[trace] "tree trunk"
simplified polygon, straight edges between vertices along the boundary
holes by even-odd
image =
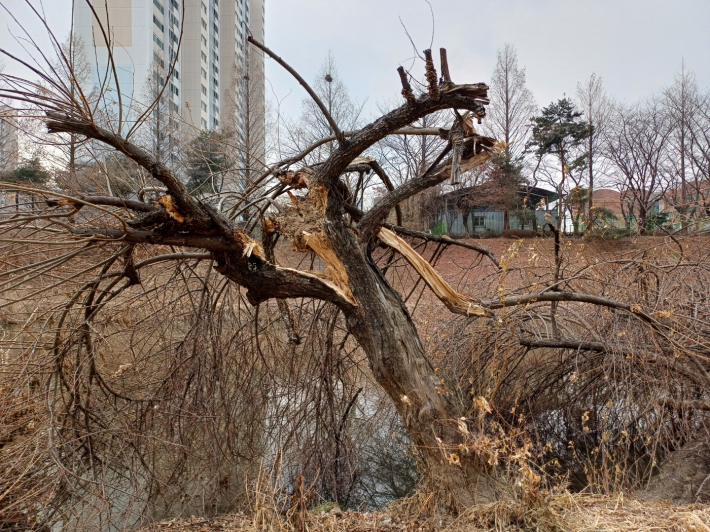
[[[470,236],[471,234],[471,230],[469,224],[469,219],[470,213],[468,212],[464,212],[466,213],[462,213],[462,219],[464,226],[466,234],[466,236]],[[475,231],[475,227],[474,225],[474,229]]]
[[[500,498],[502,484],[495,480],[496,472],[487,466],[487,460],[473,454],[467,456],[457,448],[465,440],[464,435],[456,429],[459,417],[466,413],[460,405],[456,405],[449,393],[442,389],[442,384],[426,356],[415,326],[399,294],[390,286],[374,263],[368,260],[347,227],[333,225],[327,228],[328,237],[334,251],[342,261],[349,279],[349,285],[359,306],[344,311],[348,329],[366,353],[372,371],[378,382],[391,398],[411,437],[424,459],[429,482],[439,490],[443,490],[456,507],[464,508],[477,503],[491,502]],[[450,460],[452,451],[459,455],[461,465],[456,465]],[[440,442],[448,449],[446,453],[442,448]]]
[[[592,231],[593,209],[594,176],[593,168],[594,128],[592,121],[592,101],[590,96],[588,113],[589,125],[592,129],[588,139],[589,145],[589,166],[588,170],[589,174],[588,200],[587,209],[587,225],[585,232]]]
[[[646,209],[642,207],[639,210],[639,215],[637,224],[638,226],[638,230],[641,235],[646,234],[647,216]]]

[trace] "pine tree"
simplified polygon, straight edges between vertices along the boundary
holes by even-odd
[[[527,146],[528,150],[533,150],[536,156],[541,159],[547,156],[552,156],[558,159],[561,171],[561,176],[558,186],[558,228],[563,216],[562,196],[566,177],[572,172],[586,166],[587,152],[579,153],[585,141],[593,132],[593,128],[582,117],[584,113],[577,111],[571,99],[563,98],[556,103],[552,103],[543,109],[540,115],[533,119],[532,137]]]

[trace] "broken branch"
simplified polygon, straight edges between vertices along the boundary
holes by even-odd
[[[468,316],[485,316],[491,313],[481,306],[478,301],[453,289],[429,263],[420,255],[404,240],[388,229],[381,228],[377,237],[384,243],[401,254],[415,269],[426,283],[451,312]]]
[[[447,245],[454,245],[473,250],[489,258],[494,263],[497,268],[501,267],[494,254],[484,247],[458,240],[451,239],[450,237],[430,234],[414,230],[405,227],[388,224],[382,224],[387,228],[399,234],[427,241],[441,243]]]
[[[416,103],[416,99],[413,92],[410,84],[408,80],[407,75],[403,67],[399,66],[397,69],[400,79],[402,85],[402,89],[401,93],[407,102],[408,106],[413,107]]]
[[[425,60],[425,77],[428,83],[428,89],[429,97],[434,101],[438,101],[440,98],[440,92],[438,84],[438,76],[433,61],[431,49],[424,50]]]
[[[446,88],[453,84],[452,83],[450,75],[446,48],[440,48],[440,57],[441,63],[442,81],[443,79],[442,87]]]

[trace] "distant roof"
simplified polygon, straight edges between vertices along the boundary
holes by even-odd
[[[450,202],[455,203],[462,199],[471,196],[477,196],[475,204],[471,208],[480,208],[484,209],[489,207],[486,201],[486,197],[490,197],[490,188],[485,184],[468,187],[463,187],[441,195],[437,199],[438,202]],[[557,193],[543,188],[531,186],[521,186],[517,193],[522,197],[530,196],[530,203],[534,205],[544,198],[547,203],[554,201],[557,197]]]

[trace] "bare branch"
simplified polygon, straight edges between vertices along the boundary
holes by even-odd
[[[436,162],[423,175],[404,184],[378,201],[376,205],[369,211],[365,215],[358,225],[358,229],[363,239],[367,239],[386,218],[391,209],[396,205],[408,198],[418,193],[444,181],[451,176],[452,168],[452,159],[450,158],[445,162],[440,164]],[[465,142],[462,151],[461,170],[466,171],[474,168],[482,164],[490,158],[491,154],[490,150],[493,146],[493,139],[482,137],[476,137]]]
[[[414,230],[404,227],[385,223],[383,226],[399,234],[416,238],[427,241],[435,242],[447,245],[451,245],[463,247],[477,252],[489,258],[498,269],[500,265],[494,254],[484,247],[460,240],[455,240],[446,236],[435,235]]]
[[[482,306],[491,309],[497,309],[528,304],[536,302],[579,302],[592,304],[626,311],[636,316],[641,320],[646,322],[653,328],[657,330],[661,329],[659,323],[648,314],[642,310],[639,305],[634,305],[594,295],[574,292],[563,292],[565,291],[551,292],[544,292],[506,297],[502,299],[483,301]]]
[[[460,293],[453,289],[429,263],[425,260],[408,244],[394,233],[386,228],[381,228],[377,237],[387,245],[401,253],[416,270],[426,283],[451,312],[468,316],[486,316],[490,313],[480,305],[480,301]]]
[[[402,89],[401,93],[410,107],[414,106],[416,103],[416,97],[415,97],[405,71],[403,67],[399,66],[397,69],[400,79],[402,85]]]
[[[428,92],[431,99],[435,101],[439,100],[440,96],[440,92],[438,84],[438,76],[434,64],[431,49],[424,50],[425,62],[425,76],[428,83]]]
[[[308,93],[319,108],[330,125],[336,137],[342,146],[345,142],[345,138],[343,134],[340,130],[337,124],[323,103],[307,82],[289,65],[272,51],[261,43],[249,35],[247,40],[272,58],[291,74],[301,85]]]
[[[70,198],[63,201],[53,200],[46,200],[46,204],[51,207],[70,204],[77,207],[81,207],[85,204],[99,205],[119,207],[141,212],[154,212],[159,208],[140,201],[108,196],[79,196],[78,199],[82,201],[73,202]]]
[[[440,52],[441,70],[443,82],[443,88],[447,88],[453,85],[450,75],[448,63],[447,52],[445,48],[440,48]]]
[[[55,112],[48,112],[49,119],[47,125],[50,133],[74,133],[98,140],[120,151],[149,172],[153,177],[166,186],[175,205],[182,215],[192,223],[203,225],[210,225],[214,217],[209,215],[190,195],[186,187],[174,174],[171,170],[146,151],[131,143],[120,136],[102,128],[94,123],[86,123]]]

